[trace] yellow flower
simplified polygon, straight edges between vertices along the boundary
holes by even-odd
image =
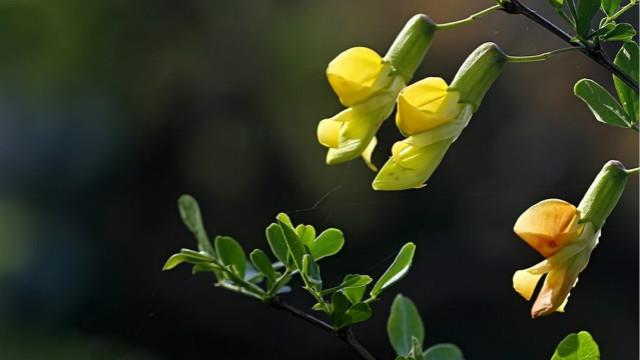
[[[455,91],[448,91],[448,85],[442,78],[434,77],[429,77],[413,84],[401,91],[398,100],[398,109],[396,117],[396,124],[403,134],[409,136],[427,131],[449,122],[453,120],[460,110],[459,99],[459,93]]]
[[[328,80],[332,88],[344,106],[349,107],[353,106],[360,102],[369,98],[374,94],[387,86],[391,83],[392,79],[390,75],[391,67],[388,63],[384,63],[382,59],[375,51],[365,47],[354,47],[343,52],[330,62],[327,68],[326,72]]]
[[[469,55],[458,71],[450,86],[441,78],[434,77],[426,78],[407,87],[400,92],[398,99],[398,110],[396,116],[396,123],[400,131],[408,138],[395,144],[392,148],[392,155],[377,175],[372,184],[374,190],[401,190],[423,187],[442,160],[448,148],[460,135],[479,106],[486,93],[501,72],[507,57],[494,43],[484,43]]]
[[[396,123],[402,133],[408,136],[405,140],[397,142],[392,146],[392,155],[375,178],[372,185],[375,190],[401,190],[422,187],[438,166],[450,145],[455,141],[472,117],[473,109],[471,105],[458,103],[459,93],[450,90],[443,79],[431,77],[420,81],[402,90],[398,99],[398,109],[396,117]]]
[[[327,164],[336,164],[348,161],[361,156],[372,170],[376,170],[370,159],[377,142],[375,136],[380,126],[393,110],[399,91],[404,88],[421,62],[431,43],[436,26],[429,18],[423,15],[416,15],[410,19],[394,41],[384,58],[374,51],[364,47],[354,47],[343,52],[330,62],[326,72],[329,83],[341,102],[347,109],[330,118],[321,120],[317,128],[317,136],[319,143],[328,148],[326,160]]]
[[[356,47],[343,52],[328,65],[327,76],[332,87],[342,103],[349,108],[328,119],[321,120],[318,125],[317,132],[318,141],[324,146],[329,148],[326,159],[327,164],[337,164],[362,156],[369,167],[376,170],[371,161],[371,155],[376,144],[375,134],[382,123],[391,113],[398,92],[405,84],[401,77],[391,75],[391,66],[372,50],[360,47]]]
[[[591,222],[580,223],[580,211],[570,203],[556,199],[548,199],[532,206],[519,217],[514,227],[516,234],[547,259],[527,269],[516,271],[513,277],[513,288],[527,300],[530,300],[539,281],[546,274],[544,283],[531,309],[531,316],[534,318],[550,314],[556,311],[563,312],[571,290],[577,282],[578,276],[587,265],[593,248],[597,245],[600,232]]]

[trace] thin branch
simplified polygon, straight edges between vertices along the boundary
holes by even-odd
[[[369,360],[375,360],[374,356],[358,341],[353,332],[349,327],[336,330],[329,324],[299,309],[277,297],[274,297],[267,302],[273,307],[289,313],[320,329],[334,334],[352,348],[362,359]]]
[[[501,5],[495,5],[488,8],[471,15],[464,19],[459,20],[447,23],[437,24],[436,27],[439,30],[443,30],[455,28],[468,23],[472,22],[477,19],[494,11],[503,9]]]
[[[502,2],[503,11],[512,14],[518,14],[523,15],[538,24],[564,41],[574,47],[578,47],[580,51],[607,70],[622,80],[628,86],[638,92],[638,83],[611,61],[606,55],[600,46],[588,47],[579,42],[574,41],[573,37],[540,15],[530,8],[523,4],[518,0],[510,0]]]

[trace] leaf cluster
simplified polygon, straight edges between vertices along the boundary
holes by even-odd
[[[324,313],[336,331],[345,327],[368,320],[372,315],[371,304],[386,290],[406,275],[412,263],[415,250],[414,243],[407,243],[401,248],[393,262],[374,284],[372,276],[360,274],[347,274],[339,284],[327,287],[322,278],[319,261],[340,252],[344,245],[344,235],[339,229],[329,228],[317,234],[316,229],[311,225],[300,224],[294,225],[289,217],[283,213],[278,214],[275,222],[270,224],[265,231],[266,241],[275,261],[262,249],[255,249],[247,255],[241,244],[230,236],[216,236],[211,244],[203,224],[199,207],[195,199],[189,195],[182,195],[178,201],[179,211],[184,224],[193,233],[198,245],[198,250],[184,249],[173,255],[166,262],[162,270],[170,270],[183,263],[192,265],[192,273],[209,272],[215,275],[216,285],[224,288],[268,302],[279,295],[291,291],[289,284],[294,277],[299,277],[302,282],[302,287],[316,300],[311,309]],[[373,284],[367,294],[368,287]]]

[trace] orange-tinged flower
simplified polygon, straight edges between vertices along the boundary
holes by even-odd
[[[531,314],[533,318],[550,314],[555,311],[563,312],[571,290],[577,282],[578,276],[588,263],[591,252],[597,244],[599,233],[591,223],[579,224],[580,213],[575,206],[562,200],[556,199],[548,199],[532,206],[519,217],[514,228],[515,233],[547,259],[527,269],[516,271],[513,277],[513,288],[526,299],[530,300],[539,281],[546,273],[546,279],[532,307]]]

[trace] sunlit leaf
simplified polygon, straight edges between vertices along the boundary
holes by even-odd
[[[415,305],[410,299],[398,294],[392,303],[391,310],[387,323],[387,332],[389,340],[397,355],[404,356],[409,355],[412,349],[412,338],[416,338],[421,344],[424,342],[424,326],[420,315]]]
[[[266,235],[267,241],[272,252],[277,259],[284,264],[288,263],[287,262],[288,254],[288,248],[282,231],[279,224],[273,223],[266,228]]]
[[[240,244],[233,238],[226,236],[217,236],[215,239],[215,246],[220,262],[225,265],[233,267],[231,268],[239,277],[244,278],[246,266],[246,256],[244,251]]]
[[[275,271],[269,258],[263,251],[259,249],[254,249],[250,254],[250,259],[255,268],[267,278],[269,287],[275,282],[277,276]]]
[[[314,227],[310,225],[306,225],[300,224],[295,229],[296,233],[304,245],[308,245],[314,240],[316,236],[316,232]]]
[[[341,230],[330,228],[322,232],[316,239],[309,243],[307,245],[311,254],[316,261],[335,254],[341,250],[344,244],[344,236]]]
[[[588,79],[581,79],[574,85],[574,92],[579,98],[585,102],[597,120],[603,123],[611,125],[625,128],[629,127],[629,120],[625,111],[612,95],[604,88],[592,80]]]
[[[385,272],[378,280],[373,287],[370,293],[371,297],[376,298],[381,292],[401,279],[408,271],[412,262],[415,250],[415,245],[410,242],[403,246],[396,257],[393,262]]]
[[[559,344],[556,349],[551,360],[600,360],[600,352],[597,344],[589,333],[585,331],[582,331],[577,334],[573,333],[564,338]]]
[[[303,256],[306,254],[304,246],[293,229],[285,223],[284,224],[280,218],[278,218],[278,222],[288,249],[289,253],[292,257],[295,265],[297,269],[302,269],[302,265]]]

